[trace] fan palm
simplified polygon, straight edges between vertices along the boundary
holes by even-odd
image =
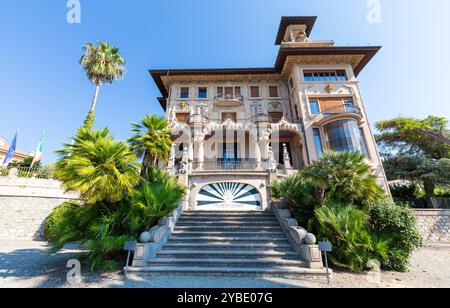
[[[316,188],[316,200],[319,204],[323,204],[326,199],[341,202],[345,202],[358,204],[375,201],[379,198],[382,193],[382,188],[378,185],[376,176],[372,174],[371,168],[365,161],[365,155],[359,152],[346,151],[342,152],[325,152],[320,160],[302,170],[302,176],[313,184]]]
[[[125,71],[124,65],[126,61],[119,55],[119,49],[105,42],[97,42],[97,47],[90,43],[86,44],[84,47],[85,54],[81,57],[80,62],[86,72],[88,78],[96,87],[94,96],[88,116],[85,123],[88,128],[92,127],[95,108],[96,106],[100,88],[105,83],[112,83],[116,80],[122,77]]]
[[[140,180],[138,170],[138,166],[134,153],[130,151],[126,143],[122,142],[115,142],[106,130],[89,133],[86,129],[84,138],[79,138],[74,145],[65,152],[61,150],[63,157],[56,163],[55,170],[55,176],[64,183],[67,188],[78,191],[83,199],[89,204],[93,204],[104,201],[111,205],[116,203],[126,196],[131,195],[134,191],[134,187],[138,185]]]
[[[178,207],[179,201],[184,197],[186,190],[182,185],[178,184],[176,178],[170,177],[167,172],[156,166],[151,166],[147,175],[135,194],[131,199],[131,206],[130,211],[127,217],[127,221],[137,226],[136,231],[142,231],[143,226],[148,228],[154,225],[161,218],[167,215]],[[130,224],[127,229],[133,229]],[[134,217],[137,219],[130,219]]]
[[[288,205],[295,218],[299,221],[300,225],[306,227],[311,219],[314,215],[314,210],[317,205],[314,196],[314,186],[310,182],[305,180],[302,176],[297,175],[295,176],[290,176],[273,183],[271,187],[273,197],[277,199],[285,199],[288,203]]]
[[[132,150],[133,150],[139,158],[143,157],[143,166],[142,175],[146,174],[150,165],[156,165],[158,161],[167,162],[169,157],[172,145],[171,136],[171,130],[168,126],[167,122],[164,118],[154,115],[150,116],[148,115],[140,121],[142,123],[132,123],[133,128],[132,131],[134,134],[128,141]]]
[[[389,247],[391,242],[387,235],[378,234],[370,230],[368,222],[369,218],[367,213],[347,204],[331,203],[326,206],[316,210],[315,221],[317,225],[318,237],[327,239],[333,242],[333,251],[330,256],[330,260],[337,266],[349,269],[353,271],[360,271],[367,266],[369,261],[373,259],[378,260],[383,262],[387,260]]]

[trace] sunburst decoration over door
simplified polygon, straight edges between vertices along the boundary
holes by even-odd
[[[261,208],[261,196],[257,189],[250,185],[246,184],[226,182],[227,183],[210,184],[202,188],[197,196],[197,208],[200,209],[242,209],[255,210]]]

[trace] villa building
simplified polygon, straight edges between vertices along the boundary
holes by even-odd
[[[275,44],[281,45],[274,68],[266,68],[167,70],[151,70],[151,74],[163,95],[159,101],[165,111],[173,136],[174,143],[167,168],[170,173],[178,176],[178,181],[188,187],[188,194],[178,209],[159,221],[158,225],[142,233],[134,255],[132,271],[156,273],[185,273],[195,275],[275,275],[280,276],[327,275],[316,237],[300,226],[283,202],[271,202],[271,186],[275,181],[292,174],[318,160],[325,151],[361,151],[366,157],[381,185],[388,191],[386,178],[360,93],[357,76],[378,51],[380,47],[335,47],[332,41],[319,42],[309,39],[317,17],[282,17]]]
[[[357,77],[381,47],[336,47],[333,41],[315,41],[310,38],[317,17],[282,17],[275,43],[280,46],[274,67],[264,68],[161,70],[150,70],[151,75],[162,93],[159,102],[166,112],[167,119],[173,131],[174,147],[167,168],[189,187],[189,195],[186,201],[186,209],[197,210],[263,210],[269,207],[271,182],[291,174],[319,159],[324,151],[360,151],[365,154],[382,187],[389,189],[361,94]]]

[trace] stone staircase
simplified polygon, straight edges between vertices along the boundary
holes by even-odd
[[[177,224],[171,237],[153,259],[148,262],[145,267],[140,269],[139,272],[205,275],[246,275],[250,274],[257,275],[293,276],[309,274],[325,274],[324,270],[312,269],[307,268],[307,264],[292,249],[290,244],[273,212],[269,212],[205,211],[189,211],[183,213]]]

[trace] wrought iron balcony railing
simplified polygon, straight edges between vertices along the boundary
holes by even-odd
[[[327,118],[342,114],[350,114],[362,116],[362,112],[360,108],[357,107],[352,105],[347,105],[343,106],[339,106],[323,110],[318,114],[321,115],[325,118]]]
[[[206,160],[203,162],[196,161],[192,162],[192,172],[213,171],[240,171],[257,172],[259,167],[257,160],[253,159],[232,159],[228,160],[222,159],[215,159],[211,160]]]

